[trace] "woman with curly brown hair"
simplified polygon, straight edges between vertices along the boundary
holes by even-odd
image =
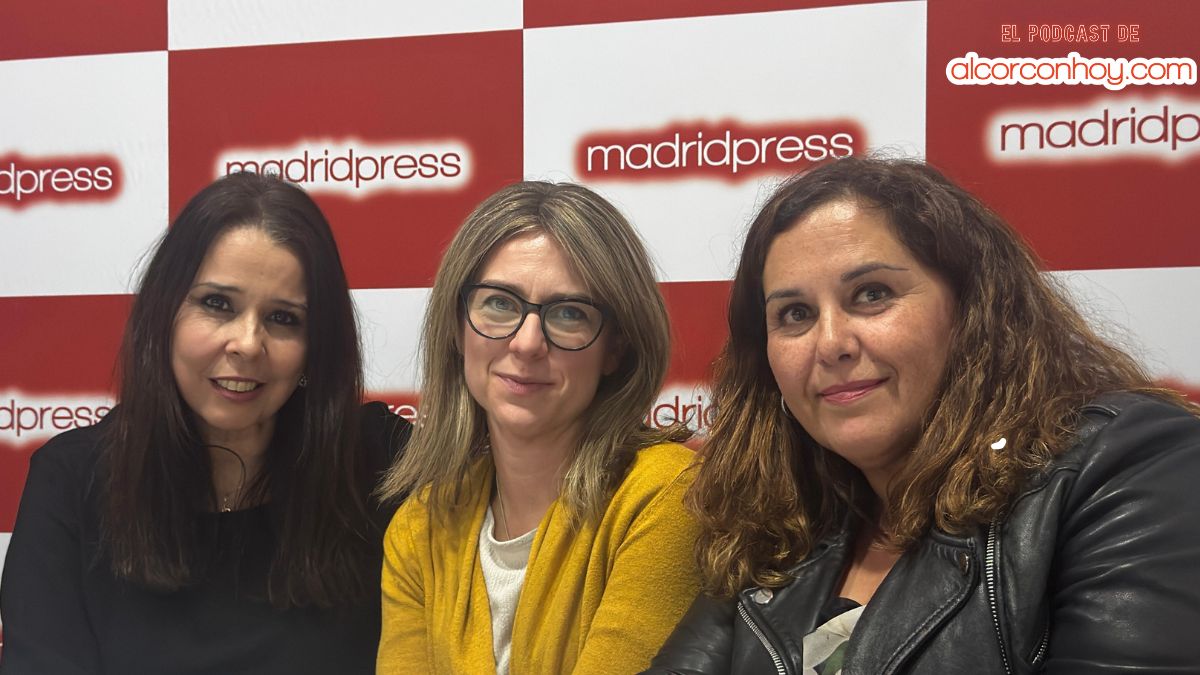
[[[1044,275],[1026,245],[996,214],[933,169],[918,162],[854,158],[826,164],[781,186],[752,223],[732,288],[729,341],[717,365],[714,397],[720,408],[688,501],[702,525],[697,551],[707,593],[699,597],[652,664],[654,673],[858,673],[1193,672],[1200,664],[1200,490],[1200,423],[1194,405],[1153,385],[1134,360],[1099,337]]]

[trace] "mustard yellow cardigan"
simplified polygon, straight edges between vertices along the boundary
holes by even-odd
[[[693,560],[693,545],[699,529],[680,501],[693,476],[693,451],[679,444],[663,444],[640,450],[599,521],[569,527],[564,508],[555,501],[537,528],[515,616],[511,649],[510,675],[635,673],[645,668],[698,592],[699,576]],[[422,498],[410,498],[396,513],[385,536],[382,582],[382,630],[377,666],[377,674],[440,673],[462,675],[495,672],[489,603],[478,552],[478,539],[490,497],[494,469],[489,456],[473,465],[465,485],[470,503],[440,519],[433,518]]]

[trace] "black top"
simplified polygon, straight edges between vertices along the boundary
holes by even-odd
[[[201,582],[171,593],[153,592],[116,577],[99,551],[98,465],[100,436],[105,420],[96,425],[62,433],[34,453],[7,556],[0,591],[4,636],[0,667],[2,675],[102,673],[126,674],[209,673],[234,674],[373,673],[380,626],[380,607],[377,593],[363,604],[340,610],[301,609],[277,610],[266,601],[266,580],[275,549],[275,530],[269,505],[228,513],[199,513],[199,525],[211,535],[215,553]],[[407,440],[412,425],[388,412],[382,403],[363,406],[363,445],[379,475]],[[382,548],[363,568],[370,588],[378,588]],[[376,532],[381,535],[395,506],[378,508]]]

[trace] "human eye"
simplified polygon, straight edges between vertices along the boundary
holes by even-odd
[[[804,304],[800,303],[792,303],[778,308],[773,315],[775,327],[790,330],[794,330],[805,327],[810,323],[813,316],[811,308]]]
[[[856,304],[869,305],[875,305],[891,299],[894,295],[890,288],[881,284],[868,284],[857,289],[854,295],[854,301]]]
[[[232,304],[228,297],[223,295],[214,293],[201,296],[196,301],[199,305],[205,309],[216,312],[229,312],[233,309]]]
[[[591,308],[581,303],[567,302],[554,304],[551,310],[548,314],[548,319],[557,321],[564,324],[573,323],[584,323],[590,321],[593,312],[588,310]]]
[[[301,320],[298,314],[294,312],[286,310],[275,310],[268,314],[267,320],[278,325],[294,327],[302,324]]]
[[[514,313],[518,311],[518,303],[514,298],[507,294],[497,292],[493,292],[483,298],[480,304],[483,309],[496,313],[504,313],[502,314]]]

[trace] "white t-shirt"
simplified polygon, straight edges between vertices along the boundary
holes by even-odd
[[[536,529],[512,540],[501,542],[493,538],[494,518],[490,505],[485,515],[479,539],[479,550],[483,574],[489,601],[492,625],[493,647],[497,675],[507,675],[510,659],[513,622]]]

